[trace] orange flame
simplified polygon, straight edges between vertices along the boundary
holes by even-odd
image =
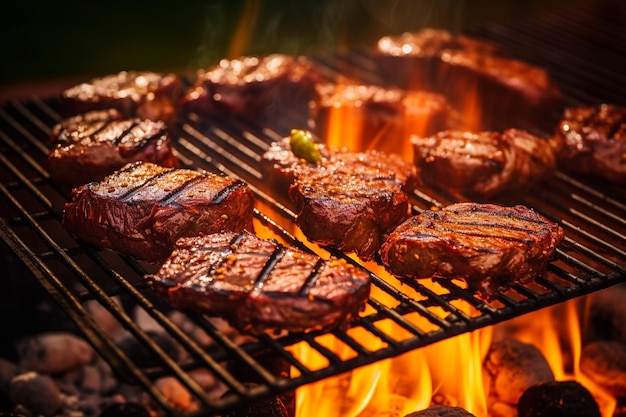
[[[489,416],[485,391],[482,364],[491,342],[497,335],[517,338],[521,342],[534,344],[544,355],[553,370],[556,381],[576,380],[591,392],[599,406],[603,417],[611,417],[616,407],[616,400],[587,378],[578,370],[577,364],[580,358],[581,333],[577,301],[573,300],[558,306],[548,308],[496,325],[458,336],[366,366],[336,377],[332,377],[298,388],[296,417],[310,417],[322,415],[333,417],[361,417],[378,416],[401,417],[413,412],[425,409],[434,404],[440,404],[461,407],[479,417]],[[313,369],[328,366],[328,361],[315,356],[314,350],[300,344],[294,355]],[[367,333],[350,334],[365,345],[375,349],[381,348],[381,341]],[[323,344],[330,350],[348,358],[355,354],[349,347]]]

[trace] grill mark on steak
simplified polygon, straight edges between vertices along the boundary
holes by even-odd
[[[304,296],[308,296],[311,288],[315,285],[315,283],[319,278],[321,274],[323,268],[325,264],[323,259],[319,258],[317,262],[309,276],[300,291],[300,294]]]
[[[238,181],[225,187],[218,192],[215,196],[211,203],[212,204],[219,204],[223,202],[228,196],[229,194],[238,188],[245,186],[247,185],[241,181]]]
[[[190,188],[196,184],[206,179],[200,174],[199,175],[184,182],[161,199],[158,203],[163,206],[166,206],[174,203],[178,196],[186,190]]]
[[[164,170],[148,178],[141,184],[131,188],[124,193],[117,197],[117,200],[121,202],[125,201],[131,198],[135,194],[148,185],[153,182],[175,170],[177,168],[169,168],[166,170]],[[134,164],[131,166],[117,172],[125,171],[130,172],[140,169],[143,163],[139,162]]]
[[[284,256],[286,251],[284,246],[280,244],[277,244],[273,252],[264,266],[256,280],[253,289],[257,290],[261,289],[264,283],[269,277],[278,263]]]
[[[128,128],[124,131],[116,138],[111,142],[115,145],[119,145],[126,136],[128,136],[131,131],[139,124],[138,121],[133,121]],[[143,143],[146,143],[144,139],[143,141],[138,144],[139,147],[144,147]]]
[[[247,234],[242,233],[238,233],[240,234],[235,234],[233,238],[229,242],[228,246],[224,246],[222,252],[225,256],[221,256],[219,260],[210,266],[205,275],[206,278],[210,279],[216,275],[217,271],[224,263],[227,259],[226,255],[234,253],[244,240]],[[220,249],[215,249],[213,250],[217,251]]]

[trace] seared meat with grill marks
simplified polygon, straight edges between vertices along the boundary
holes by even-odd
[[[512,58],[506,50],[490,42],[437,29],[425,29],[415,33],[407,33],[394,37],[387,36],[380,39],[377,45],[376,52],[383,78],[405,88],[430,90],[444,95],[452,105],[469,118],[463,121],[465,128],[474,129],[538,128],[552,129],[562,108],[562,94],[546,69]]]
[[[455,130],[443,131],[429,137],[413,137],[414,153],[414,161],[420,172],[422,181],[426,184],[446,190],[454,195],[480,199],[488,199],[492,197],[511,196],[524,192],[541,181],[553,175],[556,170],[556,158],[552,144],[546,140],[519,129],[509,129],[501,133],[488,131],[478,133]]]
[[[356,318],[368,299],[370,284],[369,274],[343,260],[332,258],[324,260],[315,255],[282,245],[273,240],[258,238],[245,231],[241,233],[221,233],[178,239],[172,254],[155,274],[145,276],[151,286],[175,307],[196,310],[207,314],[225,317],[236,329],[258,335],[266,329],[277,329],[295,332],[346,327]]]
[[[374,256],[386,234],[408,217],[409,203],[407,193],[414,189],[418,182],[415,167],[396,156],[374,151],[357,153],[316,144],[322,158],[318,163],[311,163],[294,155],[287,138],[269,148],[263,157],[262,166],[269,179],[284,190],[286,184],[290,184],[288,191],[289,198],[295,205],[297,214],[296,223],[309,240],[347,252],[353,252],[366,261]]]
[[[126,119],[112,118],[106,119],[107,115],[114,117],[120,113],[113,112],[95,111],[75,116],[52,129],[59,132],[47,159],[47,168],[52,179],[59,184],[75,186],[102,179],[107,175],[129,163],[139,161],[151,162],[168,167],[178,167],[178,161],[173,152],[167,126],[164,122],[136,118]]]
[[[411,155],[410,135],[414,134],[422,136],[432,134],[448,127],[448,118],[450,110],[446,99],[441,95],[425,91],[409,91],[393,88],[385,88],[375,85],[322,83],[317,85],[315,98],[311,102],[311,118],[315,123],[316,130],[319,135],[326,138],[328,144],[336,146],[344,146],[353,151],[360,151],[371,149],[403,155]]]
[[[72,116],[67,118],[56,124],[52,127],[50,137],[52,142],[60,141],[69,142],[77,142],[84,137],[89,136],[101,128],[106,123],[113,120],[118,120],[124,118],[121,112],[114,108],[108,109],[94,110]]]
[[[179,237],[227,231],[253,230],[253,193],[246,184],[238,180],[209,173],[185,169],[163,167],[150,163],[138,162],[128,165],[108,176],[102,181],[85,184],[72,190],[72,201],[65,205],[62,222],[66,229],[80,239],[97,247],[106,248],[149,262],[161,262],[169,256],[176,241]]]
[[[381,260],[390,273],[401,278],[417,278],[440,277],[465,280],[470,289],[478,292],[490,299],[500,291],[508,288],[514,283],[526,283],[543,273],[564,236],[563,228],[525,206],[506,207],[490,204],[456,203],[439,210],[428,210],[407,220],[396,229],[383,244],[379,252]]]
[[[591,174],[617,183],[626,184],[626,107],[603,104],[596,106],[590,106],[572,107],[565,110],[563,117],[556,130],[555,139],[557,146],[558,164],[569,171],[585,174]]]
[[[295,107],[306,111],[309,99],[313,96],[314,86],[321,78],[310,61],[303,57],[295,57],[279,54],[273,54],[266,56],[252,56],[229,60],[224,59],[215,66],[206,70],[198,70],[194,85],[188,89],[182,100],[183,109],[210,116],[238,116],[252,118],[259,116],[269,116],[277,111]]]
[[[178,102],[184,92],[182,80],[175,74],[165,74],[147,71],[122,71],[118,73],[95,78],[71,87],[62,92],[62,111],[67,116],[90,111],[111,108],[117,108],[126,118],[137,117],[155,120],[162,120],[168,123],[174,123],[176,115]]]

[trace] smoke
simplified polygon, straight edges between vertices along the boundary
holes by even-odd
[[[537,8],[539,3],[546,4],[564,0],[528,0],[524,2],[513,0],[503,0],[496,2],[489,0],[292,0],[285,1],[272,0],[215,0],[205,5],[203,26],[195,60],[191,63],[197,68],[213,64],[222,58],[235,58],[246,55],[260,55],[272,53],[299,54],[311,54],[336,51],[340,47],[358,44],[373,45],[382,36],[409,31],[415,31],[428,27],[436,27],[455,31],[492,21],[516,18]]]

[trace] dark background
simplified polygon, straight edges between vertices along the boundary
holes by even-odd
[[[492,20],[514,19],[529,14],[560,7],[570,7],[584,0],[500,0],[348,0],[344,1],[322,0],[273,1],[263,0],[233,0],[158,2],[112,0],[107,2],[42,2],[6,1],[0,8],[0,89],[44,80],[88,78],[124,70],[190,71],[213,64],[220,58],[273,52],[296,53],[317,53],[356,43],[372,44],[381,36],[429,26],[456,30],[487,23]]]

